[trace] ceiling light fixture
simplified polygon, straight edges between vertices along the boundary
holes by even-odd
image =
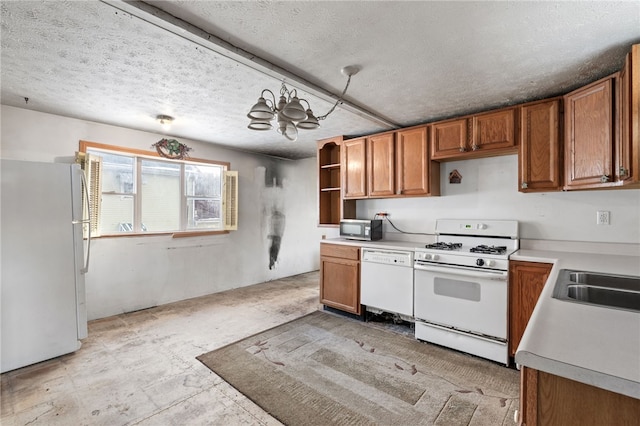
[[[164,130],[168,130],[174,119],[173,117],[166,115],[158,115],[157,114],[156,119],[162,126]]]
[[[334,105],[325,115],[315,117],[307,100],[298,98],[296,89],[289,90],[283,81],[280,91],[280,97],[277,103],[274,94],[268,89],[263,90],[257,102],[246,116],[252,120],[247,128],[254,130],[262,131],[272,129],[271,119],[277,118],[277,127],[276,131],[291,141],[297,141],[298,129],[309,130],[319,128],[319,120],[323,120],[334,111],[338,104],[342,103],[342,99],[348,88],[352,77],[361,69],[354,65],[341,68],[341,73],[348,77],[344,90]],[[264,97],[265,93],[271,94],[271,99]],[[306,110],[301,102],[306,103]]]

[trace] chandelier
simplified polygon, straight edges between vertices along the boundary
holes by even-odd
[[[296,89],[289,90],[283,81],[280,91],[280,96],[277,104],[274,93],[267,89],[263,90],[257,102],[246,116],[251,119],[248,129],[261,131],[273,129],[271,122],[276,117],[277,126],[276,131],[291,141],[297,141],[298,129],[312,130],[319,127],[319,121],[324,119],[335,110],[338,104],[342,103],[342,99],[346,92],[352,76],[360,70],[358,66],[348,66],[341,69],[341,73],[348,77],[344,90],[334,105],[326,114],[316,117],[312,111],[308,100],[298,98]],[[271,94],[271,98],[265,98],[265,93]],[[306,110],[301,102],[306,103]]]

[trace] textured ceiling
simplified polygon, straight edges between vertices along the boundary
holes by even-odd
[[[640,43],[640,2],[446,2],[354,1],[328,2],[184,1],[128,2],[115,1],[1,1],[1,100],[3,104],[163,134],[154,116],[167,113],[177,119],[167,134],[177,138],[188,138],[281,157],[302,158],[315,155],[316,140],[337,135],[363,135],[560,94],[618,70],[631,44]],[[247,113],[265,87],[277,93],[283,80],[309,101],[317,116],[326,113],[347,82],[339,69],[352,64],[362,68],[353,78],[344,102],[315,130],[301,130],[297,142],[289,142],[274,131],[257,132],[247,129]]]

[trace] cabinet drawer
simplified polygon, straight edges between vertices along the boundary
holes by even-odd
[[[359,260],[360,251],[359,247],[350,246],[335,244],[330,244],[322,243],[320,246],[320,252],[321,256],[339,257],[344,259]]]

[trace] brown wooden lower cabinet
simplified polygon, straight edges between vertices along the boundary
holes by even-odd
[[[321,259],[320,272],[320,302],[325,305],[340,310],[358,315],[361,313],[360,298],[360,266],[359,247],[325,243],[321,243],[320,248]]]
[[[509,261],[509,355],[513,357],[519,344],[526,327],[540,295],[549,275],[553,265],[548,263],[541,263],[521,261]]]
[[[520,396],[519,425],[524,426],[555,426],[598,426],[621,425],[635,426],[640,424],[640,400],[627,396],[526,367],[522,367]]]

